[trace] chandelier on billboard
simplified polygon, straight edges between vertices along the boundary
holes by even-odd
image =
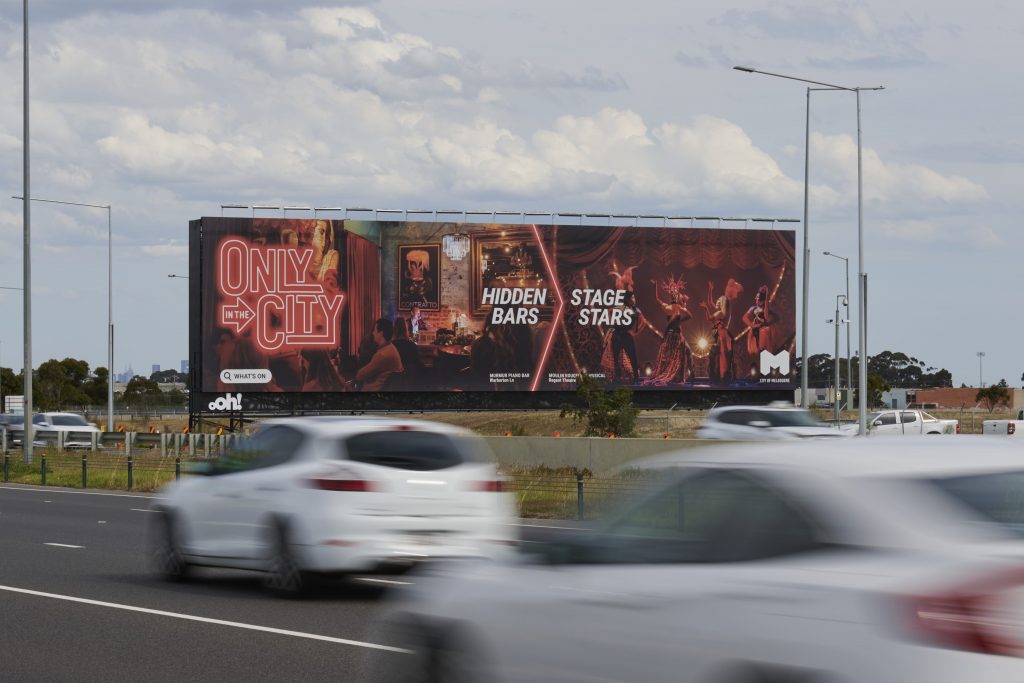
[[[445,234],[442,239],[442,248],[450,260],[458,262],[463,260],[470,253],[470,238],[467,234],[461,233]]]

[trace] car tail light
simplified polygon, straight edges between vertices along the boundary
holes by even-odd
[[[491,492],[505,492],[509,490],[509,485],[507,481],[503,480],[489,480],[487,481],[480,481],[472,482],[470,488],[472,491]]]
[[[373,482],[357,479],[345,479],[326,477],[313,478],[306,480],[310,487],[328,491],[365,492],[374,490]]]
[[[961,424],[959,420],[957,420],[956,425],[956,434],[961,434]]]
[[[1007,434],[1012,436],[1015,432],[1015,423],[1013,422],[1008,422],[1007,425]]]
[[[940,647],[989,654],[1022,657],[1024,653],[1024,601],[1020,601],[1020,592],[1024,590],[1024,570],[1016,570],[990,577],[984,581],[944,593],[907,598],[907,604],[910,608],[911,630],[932,644]]]

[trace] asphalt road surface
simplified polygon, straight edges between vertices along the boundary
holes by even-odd
[[[259,573],[197,568],[194,579],[180,584],[161,581],[150,572],[145,543],[153,495],[0,484],[0,681],[188,681],[333,681],[376,680],[363,666],[369,653],[390,657],[407,657],[393,643],[379,642],[373,624],[387,590],[400,590],[401,581],[415,581],[415,576],[360,577],[319,587],[307,599],[289,600],[271,597],[261,586]],[[571,522],[523,524],[521,536],[533,543],[576,526]]]
[[[151,499],[146,496],[0,484],[0,681],[283,681],[360,680],[363,661],[370,649],[389,644],[372,642],[372,622],[387,584],[361,579],[319,588],[310,599],[294,601],[271,597],[263,590],[257,573],[202,569],[195,580],[179,584],[163,582],[149,573],[145,537]],[[385,656],[408,656],[385,651]],[[404,580],[400,575],[382,580]]]

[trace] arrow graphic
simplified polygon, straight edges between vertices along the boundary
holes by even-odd
[[[239,297],[234,305],[221,305],[221,324],[227,327],[234,327],[237,334],[242,332],[255,318],[255,313],[251,307],[242,299]]]

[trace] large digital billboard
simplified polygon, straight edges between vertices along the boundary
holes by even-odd
[[[201,391],[208,392],[386,392],[573,391],[583,372],[611,387],[626,386],[635,390],[790,389],[794,387],[795,324],[794,231],[788,230],[630,227],[228,218],[205,218],[192,224],[199,262]]]

